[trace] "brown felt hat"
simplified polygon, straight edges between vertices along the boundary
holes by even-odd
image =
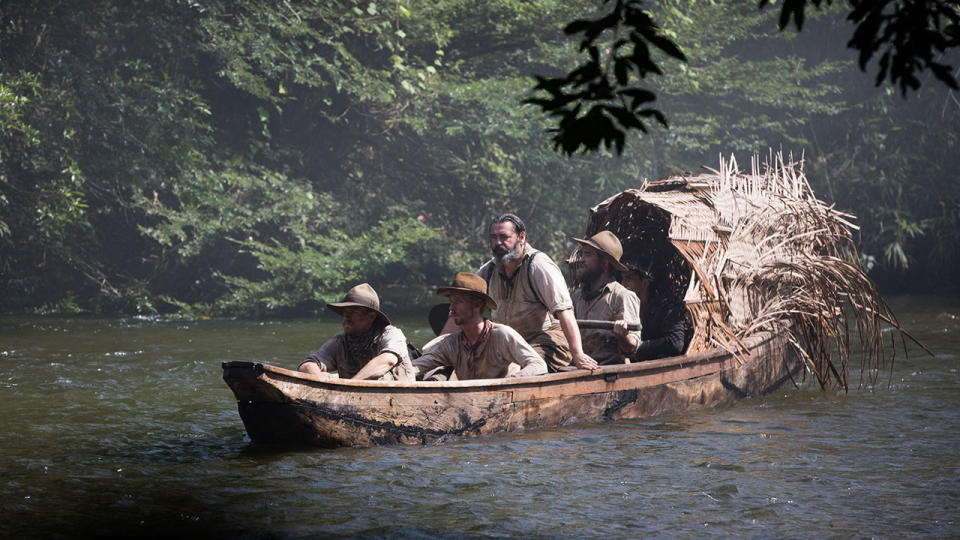
[[[379,310],[379,297],[373,288],[368,283],[362,283],[350,289],[346,294],[341,302],[327,304],[327,308],[342,316],[344,308],[349,307],[362,307],[375,311],[384,322],[389,325],[390,321],[386,315]]]
[[[628,269],[620,261],[623,252],[621,244],[618,238],[611,232],[607,230],[602,230],[588,239],[573,238],[575,241],[584,245],[589,246],[602,252],[609,257],[614,268],[618,271],[622,272]]]
[[[484,300],[487,308],[494,311],[497,307],[496,303],[487,293],[487,283],[483,278],[475,274],[467,272],[458,272],[451,285],[446,287],[438,287],[436,294],[449,297],[452,294],[461,292],[471,294]]]

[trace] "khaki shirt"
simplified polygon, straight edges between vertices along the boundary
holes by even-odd
[[[460,344],[461,329],[447,334],[431,342],[425,349],[423,355],[413,360],[413,365],[421,374],[441,366],[453,366],[458,380],[502,378],[507,376],[514,377],[524,377],[545,374],[547,370],[546,363],[515,330],[505,325],[492,323],[489,336],[478,356],[476,364],[472,373],[469,368],[470,353]],[[519,371],[510,372],[511,363],[520,366]]]
[[[640,304],[637,295],[616,281],[611,281],[604,285],[601,294],[589,302],[584,298],[582,289],[577,289],[572,296],[575,314],[577,319],[613,321],[624,320],[630,323],[641,323]],[[581,337],[584,352],[593,358],[601,365],[625,363],[633,351],[624,351],[620,349],[619,342],[612,330],[581,329]],[[639,343],[641,339],[641,330],[630,332]]]
[[[329,340],[317,350],[308,355],[304,362],[311,361],[318,363],[325,372],[337,372],[339,377],[346,379],[351,378],[355,375],[365,366],[368,361],[357,361],[347,357],[344,336],[342,333]],[[396,365],[378,380],[413,381],[415,373],[408,354],[406,337],[399,328],[389,325],[383,329],[375,357],[385,352],[394,353],[399,359]]]
[[[498,264],[492,259],[479,268],[476,273],[488,280],[488,295],[496,301],[498,308],[492,311],[490,319],[494,322],[509,325],[528,341],[545,332],[558,323],[554,313],[567,309],[572,309],[573,305],[565,280],[560,270],[551,258],[541,251],[533,258],[534,250],[528,243],[525,247],[522,261],[511,279],[507,279],[504,275],[503,265]]]

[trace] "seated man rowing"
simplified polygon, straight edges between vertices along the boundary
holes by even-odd
[[[496,303],[487,294],[487,286],[483,278],[471,273],[462,272],[457,274],[451,286],[438,288],[437,294],[450,298],[450,315],[458,330],[444,335],[425,347],[423,355],[412,361],[421,376],[441,366],[452,366],[458,380],[532,376],[547,373],[546,363],[528,343],[511,327],[489,321],[482,316],[486,309],[496,309]],[[520,369],[514,372],[510,369],[513,363]]]
[[[588,239],[573,238],[580,244],[576,264],[570,266],[575,269],[579,286],[571,296],[577,320],[610,321],[621,321],[640,324],[640,302],[635,294],[614,279],[614,271],[621,272],[628,270],[620,261],[622,247],[620,241],[611,231],[603,230]],[[615,333],[613,329],[581,329],[584,350],[601,365],[628,363],[630,355],[635,351],[640,340],[640,331]]]
[[[299,371],[320,376],[336,371],[341,379],[369,379],[395,381],[414,381],[414,369],[409,358],[406,339],[401,330],[391,325],[389,320],[379,309],[379,297],[369,284],[363,283],[350,289],[341,303],[327,303],[327,308],[341,315],[344,332],[327,341],[320,349],[310,354],[299,366]]]

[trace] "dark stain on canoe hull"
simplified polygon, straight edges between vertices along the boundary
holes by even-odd
[[[346,424],[355,439],[358,431],[364,433],[369,440],[367,444],[378,445],[418,442],[425,444],[453,436],[475,435],[489,421],[486,417],[472,422],[466,412],[459,412],[461,428],[446,430],[438,430],[374,420],[363,416],[351,407],[336,410],[304,401],[288,403],[256,402],[238,402],[240,415],[252,440],[257,443],[274,446],[316,446],[330,448],[344,446],[344,442],[337,438],[322,436],[329,430],[318,430],[316,424]]]
[[[737,399],[743,399],[748,397],[748,393],[739,387],[736,383],[732,381],[726,373],[720,373],[720,379],[721,385]]]
[[[639,397],[639,391],[636,389],[618,391],[612,398],[604,410],[602,415],[604,419],[609,420],[614,418],[614,415],[624,408],[637,402]]]

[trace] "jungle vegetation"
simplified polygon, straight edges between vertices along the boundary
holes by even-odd
[[[395,307],[433,302],[431,288],[488,258],[486,228],[492,216],[513,210],[527,220],[532,244],[559,258],[569,251],[570,237],[582,233],[589,207],[644,180],[718,164],[718,155],[735,155],[742,164],[772,148],[799,155],[819,197],[859,216],[861,253],[872,277],[886,288],[947,286],[960,257],[960,95],[929,72],[919,73],[917,86],[905,99],[894,82],[865,75],[847,46],[851,29],[839,4],[808,13],[802,31],[778,27],[781,13],[748,2],[683,0],[650,1],[648,14],[684,57],[653,50],[651,56],[663,73],[645,79],[669,128],[654,122],[626,135],[622,154],[600,145],[595,153],[557,153],[550,136],[555,121],[526,100],[536,97],[534,75],[558,78],[577,66],[579,43],[563,33],[569,22],[604,14],[605,2],[473,0],[99,1],[1,0],[0,13],[0,312],[175,313],[190,316],[277,316],[316,313],[353,284],[368,280]]]

